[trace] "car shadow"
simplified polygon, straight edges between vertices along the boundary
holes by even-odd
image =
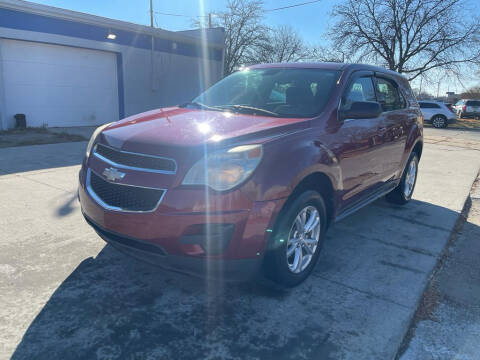
[[[68,194],[67,197],[61,206],[57,207],[55,212],[57,217],[61,217],[66,216],[71,214],[75,211],[78,206],[78,204],[76,204],[77,198],[77,194],[76,192],[72,194]]]
[[[84,156],[87,144],[84,140],[80,142],[70,142],[54,144],[36,145],[13,147],[4,148],[0,149],[0,174],[2,175],[50,169],[78,165],[80,165]]]
[[[310,278],[294,289],[284,290],[267,287],[263,282],[237,283],[213,281],[169,272],[133,259],[107,244],[95,258],[87,258],[62,282],[30,325],[13,354],[12,359],[244,359],[292,359],[303,358],[332,359],[345,358],[347,353],[358,353],[358,359],[365,358],[362,354],[375,354],[387,359],[389,349],[398,345],[392,339],[392,331],[404,332],[430,274],[449,237],[459,214],[451,210],[420,201],[412,201],[407,207],[397,207],[380,200],[330,228],[318,265]]]

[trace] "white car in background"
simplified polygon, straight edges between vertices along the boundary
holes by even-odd
[[[446,128],[449,124],[454,123],[457,121],[455,112],[448,107],[445,103],[431,100],[420,100],[418,102],[421,110],[424,116],[424,122],[432,124],[435,128]]]
[[[480,100],[461,99],[456,103],[454,107],[456,110],[458,117],[462,118],[467,117],[471,117],[477,119],[480,117]]]

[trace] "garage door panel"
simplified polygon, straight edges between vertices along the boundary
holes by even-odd
[[[118,99],[116,57],[113,53],[69,47],[11,40],[1,40],[7,115],[12,116],[16,113],[26,113],[28,126],[80,126],[97,125],[107,122],[118,120]]]
[[[43,64],[31,62],[16,62],[10,61],[3,63],[4,72],[16,75],[14,76],[7,76],[5,84],[11,86],[15,84],[39,84],[43,86],[68,86],[77,87],[98,86],[111,89],[110,79],[116,78],[116,75],[110,71],[99,71],[99,68],[92,68],[84,67],[80,68],[72,66],[54,66],[50,64]]]
[[[96,87],[84,87],[80,88],[64,87],[49,87],[49,91],[44,91],[44,86],[30,85],[17,85],[10,87],[10,91],[5,94],[6,103],[11,104],[19,101],[14,97],[20,94],[30,100],[21,105],[24,113],[26,113],[26,109],[33,107],[41,107],[46,108],[50,107],[54,109],[60,107],[70,107],[76,111],[85,111],[88,113],[94,110],[105,109],[109,111],[116,106],[117,100],[117,96],[108,89],[104,89]],[[91,106],[90,101],[92,97],[96,97],[97,101],[94,107]]]

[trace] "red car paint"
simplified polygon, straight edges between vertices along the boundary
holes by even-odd
[[[255,66],[251,68],[316,68],[339,70],[341,74],[323,111],[313,118],[282,118],[173,107],[154,110],[132,116],[108,126],[98,137],[98,142],[123,151],[160,156],[175,159],[177,166],[176,174],[151,173],[129,169],[119,169],[126,175],[115,183],[167,189],[157,209],[152,212],[136,213],[106,210],[86,190],[87,168],[99,174],[111,165],[94,156],[84,159],[80,175],[79,197],[84,215],[98,229],[159,246],[167,255],[158,259],[160,266],[167,257],[195,259],[205,263],[209,260],[231,260],[250,260],[249,269],[254,273],[261,264],[276,217],[297,186],[308,176],[315,173],[322,173],[329,179],[333,192],[329,216],[332,222],[347,214],[353,205],[368,197],[384,185],[399,179],[412,149],[422,143],[422,116],[407,82],[397,74],[380,68],[363,65],[329,64],[276,64]],[[181,185],[185,174],[205,153],[218,148],[226,148],[244,144],[263,144],[263,158],[253,174],[243,183],[229,191],[217,191],[201,186]],[[374,75],[378,74],[395,80],[407,102],[406,109],[385,112],[377,119],[360,119],[348,122],[338,120],[339,102],[352,77],[359,71],[367,71]],[[190,225],[234,223],[233,234],[224,253],[209,255],[197,244],[184,244],[178,240],[190,231]],[[182,269],[174,263],[170,267]]]

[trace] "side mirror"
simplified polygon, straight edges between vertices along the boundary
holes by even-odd
[[[340,120],[349,119],[359,119],[376,118],[382,113],[382,109],[381,105],[377,102],[366,102],[363,101],[359,102],[353,102],[349,110],[341,111],[339,112]]]

